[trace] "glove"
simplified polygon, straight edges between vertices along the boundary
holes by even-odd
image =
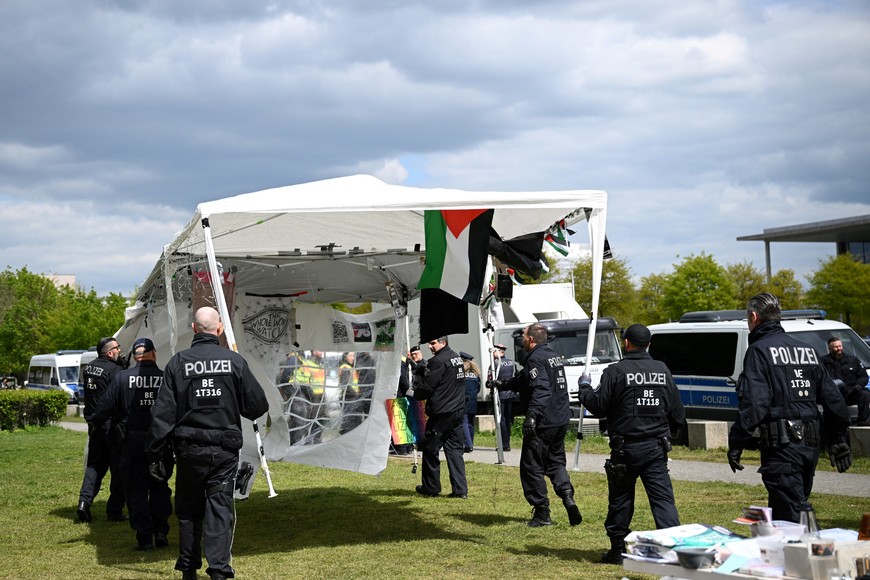
[[[504,385],[504,382],[500,380],[496,380],[490,379],[486,381],[486,387],[490,389],[500,390]]]
[[[523,435],[529,437],[534,437],[536,434],[536,417],[527,414],[523,423]]]
[[[741,457],[742,453],[742,448],[731,447],[728,449],[727,456],[729,465],[733,472],[741,471],[745,468],[740,462]]]
[[[583,388],[591,388],[591,376],[587,373],[583,372],[578,380],[578,387],[582,389]]]
[[[832,467],[836,467],[838,472],[842,473],[848,470],[852,463],[852,456],[850,448],[847,443],[838,443],[831,445],[828,452],[830,461]]]
[[[151,461],[148,466],[149,475],[153,481],[160,483],[168,481],[167,469],[165,463],[162,461]]]

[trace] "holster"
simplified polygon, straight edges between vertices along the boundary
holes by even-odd
[[[620,480],[626,476],[627,467],[625,464],[615,463],[610,459],[606,459],[605,462],[604,467],[609,481],[616,481]]]
[[[663,436],[659,438],[659,443],[664,453],[667,454],[672,450],[672,446],[668,437]]]

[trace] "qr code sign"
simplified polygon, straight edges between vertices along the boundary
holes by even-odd
[[[332,333],[333,343],[337,344],[346,343],[350,342],[350,339],[347,326],[343,322],[337,321],[332,321]]]

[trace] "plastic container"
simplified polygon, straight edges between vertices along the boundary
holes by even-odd
[[[777,536],[760,537],[756,538],[762,562],[784,568],[785,562],[784,546],[788,543],[784,536],[779,535]]]
[[[787,521],[779,520],[774,520],[773,523],[774,530],[784,535],[788,541],[799,541],[801,537],[806,531],[805,525]]]

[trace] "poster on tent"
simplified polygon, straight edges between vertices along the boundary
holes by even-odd
[[[388,399],[386,403],[387,411],[393,444],[397,445],[412,444],[422,441],[426,426],[425,402],[411,399],[407,397]]]

